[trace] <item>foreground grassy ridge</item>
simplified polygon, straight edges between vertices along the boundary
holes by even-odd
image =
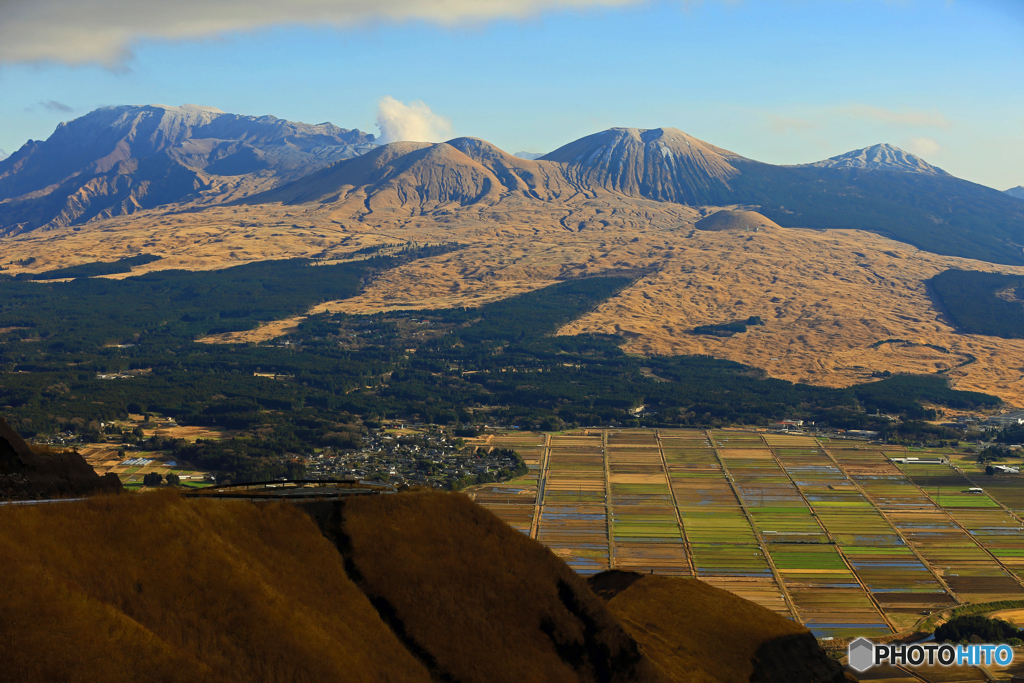
[[[754,670],[752,661],[759,647],[775,639],[810,632],[805,628],[765,608],[696,579],[655,576],[644,576],[609,601],[608,607],[640,645],[643,652],[666,672],[672,681],[680,683],[726,683],[750,681]]]
[[[342,558],[305,514],[293,506],[185,500],[170,492],[34,507],[0,508],[0,572],[8,589],[0,593],[0,680],[26,681],[79,681],[91,683],[131,681],[306,681],[345,680],[430,681],[427,670],[403,648],[362,593],[345,575]]]
[[[463,495],[420,492],[392,496],[355,499],[346,503],[342,523],[336,530],[351,573],[383,612],[392,613],[414,648],[428,652],[434,675],[466,683],[594,681],[644,682],[665,680],[639,652],[634,641],[576,573],[539,543],[524,536]]]

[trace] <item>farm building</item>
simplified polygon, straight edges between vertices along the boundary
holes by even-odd
[[[903,464],[917,464],[940,465],[950,464],[948,458],[936,457],[929,458],[907,457],[892,457],[889,462]]]

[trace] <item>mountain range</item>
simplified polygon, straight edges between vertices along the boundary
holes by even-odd
[[[79,225],[93,219],[129,214],[139,210],[186,200],[222,201],[293,179],[333,162],[361,154],[375,147],[373,135],[324,123],[316,125],[289,122],[270,116],[257,117],[227,114],[211,107],[147,105],[101,108],[66,124],[62,123],[46,141],[29,141],[0,164],[0,234],[15,234],[35,229]]]
[[[1013,196],[953,176],[894,146],[876,145],[811,164],[783,166],[762,163],[705,142],[673,128],[648,129],[614,128],[578,139],[535,160],[508,154],[482,139],[458,138],[437,144],[400,142],[379,146],[372,135],[327,124],[309,125],[265,117],[238,116],[207,107],[152,105],[102,108],[60,127],[44,142],[31,141],[0,164],[0,235],[71,226],[168,204],[280,203],[363,204],[366,211],[384,210],[418,216],[467,207],[483,210],[510,205],[551,208],[572,198],[605,196],[694,207],[742,206],[755,209],[782,227],[860,229],[875,232],[935,253],[1005,264],[1024,264],[1024,206]]]
[[[704,142],[671,127],[649,130],[615,128],[574,141],[534,161],[513,156],[482,140],[461,137],[444,143],[392,143],[358,158],[343,161],[265,193],[248,197],[244,203],[333,204],[363,203],[369,212],[381,209],[423,215],[459,207],[499,207],[510,200],[548,206],[578,197],[608,196],[698,207],[740,205],[752,207],[782,227],[861,229],[878,233],[931,252],[1007,264],[1024,264],[1024,206],[1002,192],[956,178],[895,147],[881,145],[806,166],[779,166],[762,163]]]

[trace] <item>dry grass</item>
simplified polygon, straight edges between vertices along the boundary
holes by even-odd
[[[346,578],[340,557],[307,516],[293,506],[184,500],[172,492],[93,499],[88,502],[0,509],[0,570],[7,586],[0,596],[0,679],[15,681],[189,681],[288,681],[359,680],[430,681],[425,669],[399,643],[358,588]]]
[[[92,223],[83,229],[32,233],[3,241],[8,260],[36,257],[32,266],[10,272],[37,271],[145,252],[165,257],[138,269],[142,271],[170,268],[211,269],[260,260],[325,254],[328,258],[366,246],[408,240],[422,242],[458,241],[466,249],[405,265],[378,278],[359,297],[317,305],[316,311],[360,313],[445,306],[473,306],[538,288],[562,278],[620,269],[652,268],[658,271],[562,330],[563,335],[590,332],[622,333],[629,338],[628,351],[644,354],[707,354],[762,367],[773,377],[840,387],[869,380],[873,371],[931,373],[960,364],[973,354],[978,361],[948,373],[958,388],[995,394],[1012,404],[1024,406],[1024,384],[1017,369],[1024,364],[1024,341],[958,334],[931,302],[924,281],[948,268],[1024,273],[1023,269],[931,254],[874,234],[853,230],[818,231],[778,228],[766,222],[757,233],[697,230],[700,212],[690,207],[600,193],[594,197],[579,195],[546,205],[508,195],[487,205],[441,207],[429,213],[394,206],[368,214],[363,203],[213,207],[185,213],[162,209]],[[767,324],[727,339],[689,335],[695,325],[745,318],[760,315]],[[231,338],[253,342],[286,333],[297,320],[289,318]],[[907,339],[919,345],[871,345],[887,339]],[[944,354],[921,345],[946,346],[952,353]]]
[[[580,577],[539,543],[512,529],[463,495],[419,492],[395,496],[355,499],[345,504],[343,530],[347,537],[347,557],[361,576],[364,590],[388,603],[412,640],[435,657],[436,669],[463,683],[595,681],[650,681],[663,680],[637,652],[633,641]],[[611,661],[616,669],[605,678],[600,670]]]
[[[691,683],[747,683],[754,669],[751,659],[762,644],[787,635],[807,633],[807,629],[767,609],[696,579],[655,576],[645,576],[611,599],[607,606],[622,622],[628,632],[640,645],[643,652],[666,672],[672,681]]]

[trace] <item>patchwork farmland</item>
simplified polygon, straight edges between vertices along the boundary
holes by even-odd
[[[819,637],[879,636],[909,629],[925,614],[963,604],[1024,599],[1024,486],[1004,482],[982,493],[968,493],[980,480],[952,450],[935,463],[897,462],[909,453],[862,442],[831,442],[810,437],[738,431],[658,430],[585,430],[563,434],[516,433],[491,437],[489,445],[516,448],[531,469],[529,475],[511,482],[475,487],[468,492],[514,527],[547,545],[579,573],[587,575],[611,568],[694,577],[726,589],[807,625]]]

